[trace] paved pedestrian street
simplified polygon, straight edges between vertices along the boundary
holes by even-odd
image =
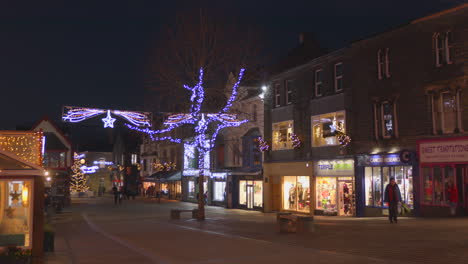
[[[189,213],[183,214],[181,220],[170,220],[170,208],[196,208],[195,204],[172,201],[158,201],[141,198],[124,202],[119,206],[115,206],[109,198],[76,200],[63,214],[55,215],[56,235],[56,252],[46,254],[46,263],[71,263],[75,264],[88,263],[190,263],[197,264],[220,263],[271,263],[447,263],[468,263],[468,218],[440,219],[401,218],[398,224],[391,224],[384,218],[315,217],[315,232],[308,234],[281,234],[276,230],[276,214],[215,207],[207,207],[207,219],[203,222],[192,220]]]

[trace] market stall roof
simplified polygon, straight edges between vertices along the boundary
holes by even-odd
[[[32,163],[23,160],[14,154],[10,152],[0,150],[0,175],[43,175],[45,170],[41,167]]]

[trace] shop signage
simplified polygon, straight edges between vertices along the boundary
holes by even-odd
[[[468,138],[464,138],[466,139],[441,141],[423,142],[419,143],[419,154],[421,163],[429,163],[452,162],[468,162]]]
[[[373,155],[369,157],[369,162],[372,164],[374,164],[379,163],[377,164],[384,163],[400,163],[401,161],[399,155],[389,154],[391,155]]]
[[[346,159],[348,160],[319,160],[316,164],[316,169],[315,174],[318,176],[345,176],[354,175],[354,160],[350,159]]]

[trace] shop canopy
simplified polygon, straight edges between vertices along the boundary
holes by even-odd
[[[151,175],[152,176],[145,177],[143,181],[146,182],[159,182],[176,181],[181,180],[181,175],[182,175],[180,171],[176,171],[178,172],[158,172]]]

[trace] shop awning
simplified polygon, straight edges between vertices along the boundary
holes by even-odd
[[[181,172],[179,171],[175,171],[177,172],[159,172],[155,173],[150,176],[144,178],[143,181],[146,182],[161,182],[174,181],[181,180]]]

